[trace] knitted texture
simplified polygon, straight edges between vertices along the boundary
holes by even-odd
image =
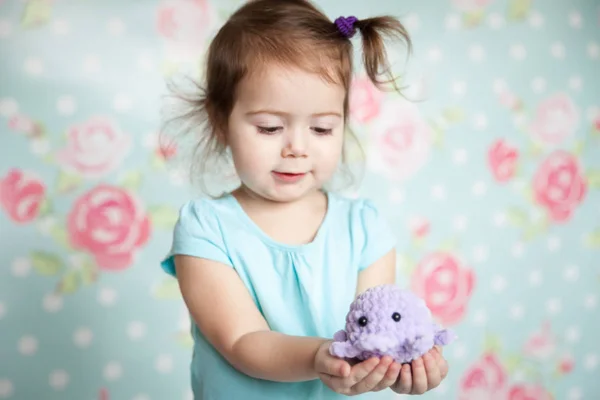
[[[391,356],[396,362],[406,363],[425,354],[436,345],[445,346],[455,339],[454,333],[447,329],[441,329],[433,320],[430,311],[423,300],[410,291],[402,289],[395,285],[390,284],[373,287],[360,294],[352,304],[346,318],[346,327],[335,334],[329,350],[331,355],[342,358],[356,358],[360,360],[365,360],[373,356],[380,357],[387,355]]]
[[[358,20],[355,16],[348,17],[339,17],[334,21],[338,29],[345,37],[350,38],[355,34],[355,30],[354,25]]]

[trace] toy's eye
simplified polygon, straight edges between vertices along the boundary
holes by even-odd
[[[368,323],[368,319],[365,317],[363,316],[358,319],[358,324],[362,327],[366,326]]]
[[[399,313],[395,312],[392,315],[392,319],[397,322],[400,321],[401,317],[401,315]]]

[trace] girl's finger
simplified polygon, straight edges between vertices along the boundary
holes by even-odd
[[[392,386],[398,379],[401,367],[401,364],[397,363],[398,362],[393,362],[389,367],[382,380],[372,391],[377,392],[388,388]]]
[[[386,374],[389,367],[393,360],[389,357],[386,356],[380,360],[378,365],[365,377],[355,385],[351,389],[351,393],[355,394],[359,394],[371,391],[381,382]]]
[[[424,394],[427,390],[427,377],[424,364],[422,358],[418,358],[412,361],[412,389],[410,393],[419,395]]]
[[[401,368],[399,377],[399,381],[396,382],[396,392],[403,394],[410,394],[412,390],[412,373],[410,364],[404,364]]]
[[[440,371],[437,363],[432,355],[427,353],[423,356],[423,360],[427,379],[427,389],[425,390],[430,390],[439,386],[441,380]]]
[[[350,375],[346,378],[344,378],[345,386],[349,389],[361,381],[375,369],[378,365],[380,361],[377,357],[373,357],[369,359],[353,366],[351,370]]]

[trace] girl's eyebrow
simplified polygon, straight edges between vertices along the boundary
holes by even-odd
[[[281,116],[286,117],[284,116],[288,116],[291,114],[285,112],[273,110],[269,110],[267,109],[265,110],[259,110],[247,112],[246,115],[249,116],[260,114],[269,114]],[[333,111],[329,111],[327,112],[317,113],[310,115],[314,117],[331,116],[336,116],[341,118],[342,117],[341,113]]]

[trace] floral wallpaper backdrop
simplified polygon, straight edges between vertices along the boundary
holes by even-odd
[[[406,63],[402,47],[391,55],[402,55],[395,67],[403,73],[408,99],[375,91],[359,71],[352,96],[352,123],[367,150],[366,176],[358,193],[376,200],[398,233],[399,282],[424,297],[438,321],[455,328],[461,339],[445,351],[452,370],[442,386],[423,397],[427,399],[589,400],[600,398],[598,330],[600,319],[600,4],[593,0],[539,2],[531,0],[347,1],[322,0],[319,4],[332,18],[352,14],[362,17],[382,13],[400,14],[414,39],[415,50]],[[195,193],[187,183],[185,168],[167,163],[182,149],[159,145],[161,96],[166,78],[181,73],[197,75],[197,64],[215,30],[241,0],[79,1],[9,0],[0,2],[0,130],[0,399],[100,399],[105,400],[190,399],[188,369],[191,347],[189,321],[175,282],[160,271],[159,262],[170,246],[171,232],[179,205]]]

